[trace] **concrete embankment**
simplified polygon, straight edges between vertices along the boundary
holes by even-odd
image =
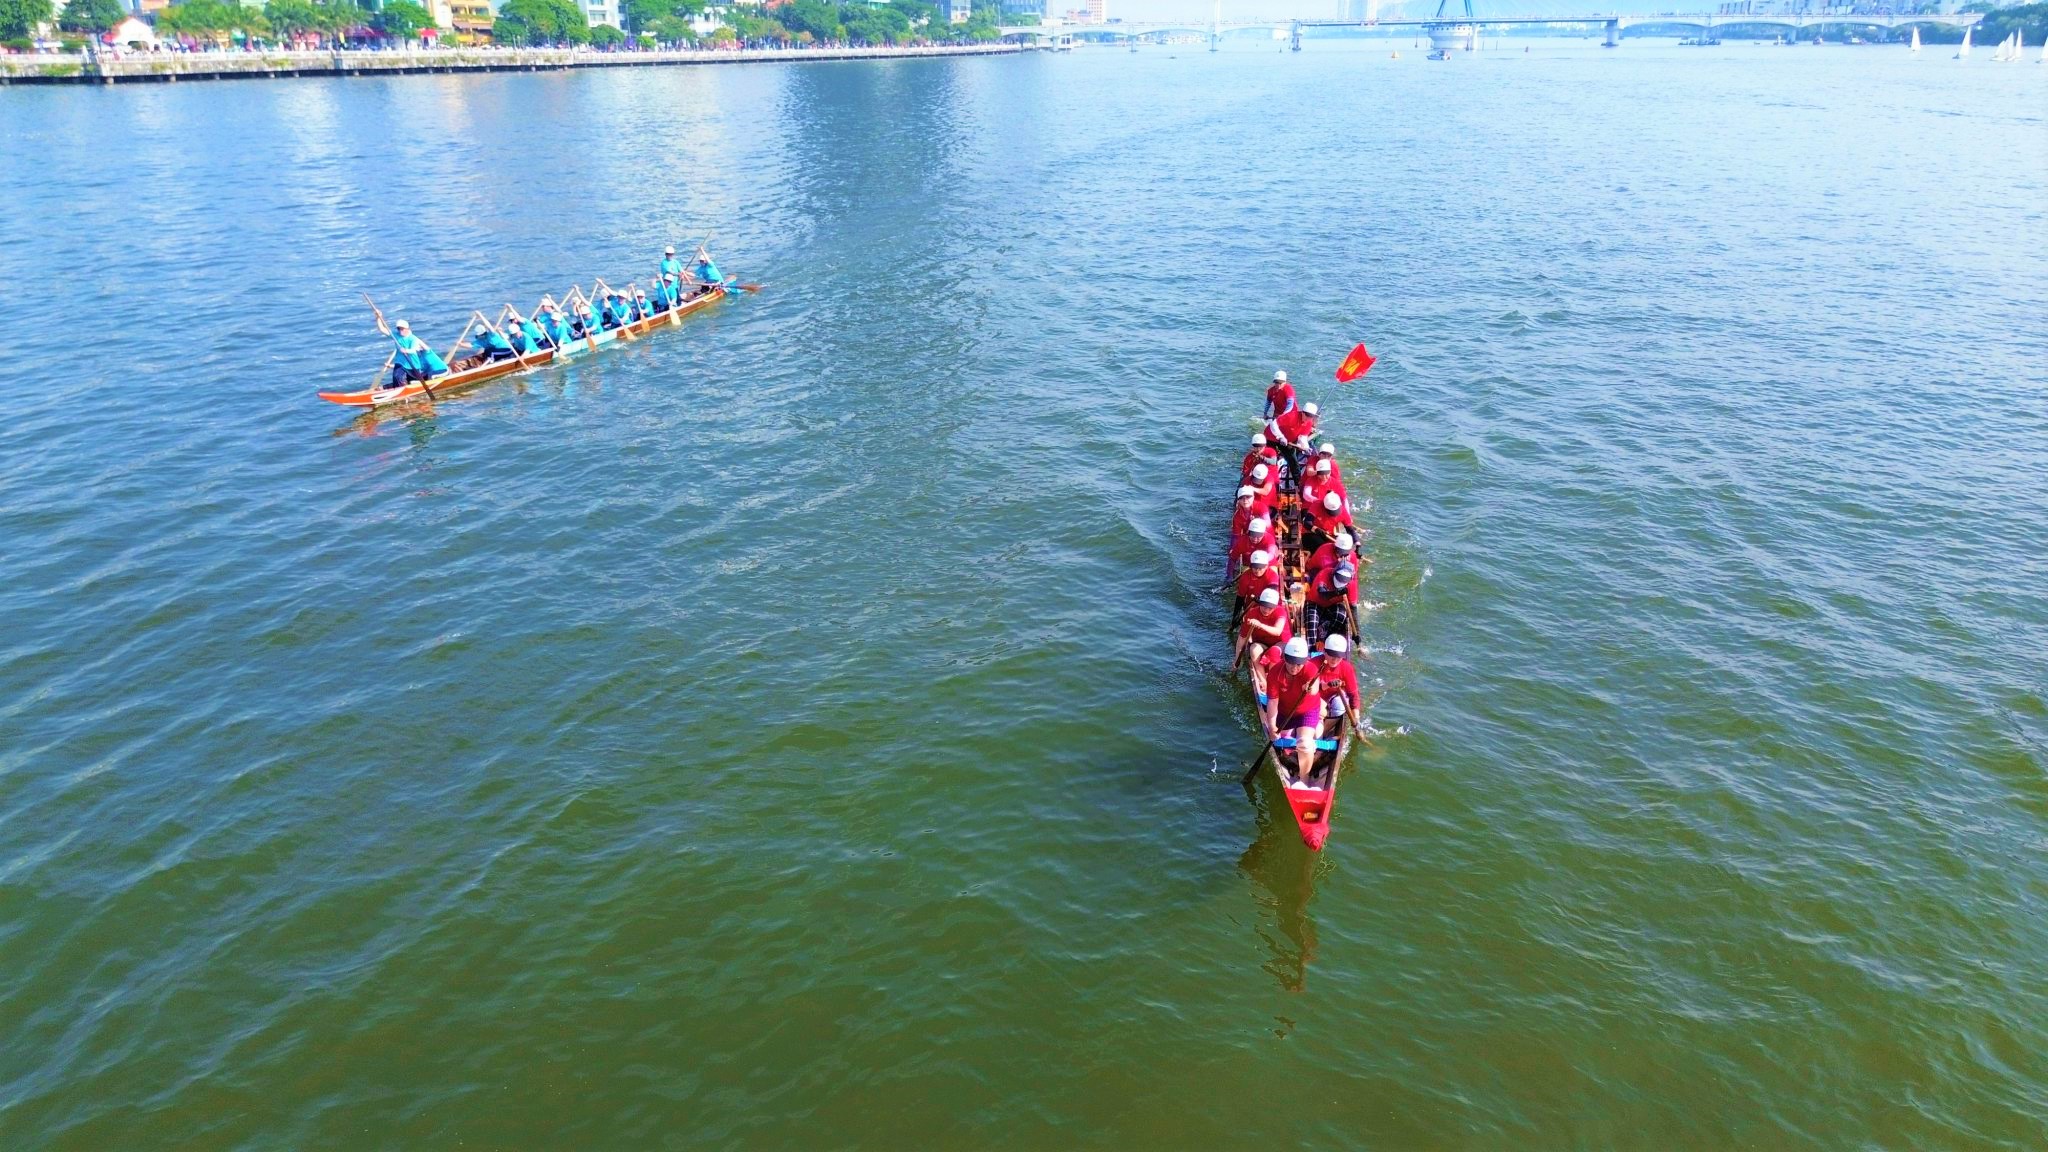
[[[290,77],[561,70],[572,68],[635,67],[992,55],[1034,50],[1029,46],[1006,44],[956,46],[606,52],[577,49],[458,49],[403,51],[312,51],[171,53],[141,52],[95,58],[80,54],[0,55],[0,84],[98,84]]]

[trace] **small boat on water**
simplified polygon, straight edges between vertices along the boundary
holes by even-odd
[[[1918,54],[1922,49],[1919,30],[1916,25],[1911,32],[1910,52]]]
[[[1970,54],[1972,45],[1972,31],[1971,27],[1966,27],[1963,38],[1957,51],[1952,58],[1958,60],[1967,58]]]
[[[593,323],[580,335],[569,336],[555,345],[491,356],[478,345],[475,354],[455,359],[426,380],[410,380],[395,388],[386,381],[393,362],[389,356],[377,375],[380,382],[363,389],[317,392],[318,399],[351,407],[376,407],[424,396],[431,399],[520,371],[569,360],[613,343],[636,339],[664,325],[679,325],[683,317],[739,290],[757,291],[760,285],[739,285],[733,277],[696,285],[691,294],[670,307],[612,327],[603,327],[595,321],[607,297],[627,297],[631,293],[617,293],[601,280],[594,281],[595,302],[576,285],[564,294],[562,305],[593,315]],[[461,334],[448,347],[452,356],[463,348],[473,334],[493,333],[501,338],[524,318],[510,305],[505,305],[494,322],[481,311],[473,312]],[[546,297],[541,306],[554,306],[553,297]]]

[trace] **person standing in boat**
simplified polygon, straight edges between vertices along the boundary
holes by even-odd
[[[1315,451],[1313,441],[1319,409],[1315,403],[1309,402],[1273,418],[1264,432],[1286,460],[1298,483],[1302,478],[1302,466],[1306,457]]]
[[[677,258],[675,246],[665,246],[663,257],[659,265],[659,269],[662,279],[679,284],[685,274],[685,265]]]
[[[387,327],[380,312],[378,319],[379,330],[392,338],[394,345],[389,388],[401,388],[412,382],[425,382],[448,371],[446,363],[430,347],[413,335],[406,320],[398,320],[393,327]]]
[[[1289,786],[1307,787],[1314,763],[1323,715],[1320,676],[1303,637],[1291,637],[1278,651],[1278,659],[1269,651],[1266,655],[1266,699],[1262,717],[1270,740],[1291,734],[1295,741],[1295,769]]]
[[[1265,418],[1271,419],[1294,409],[1296,405],[1296,395],[1284,370],[1274,372],[1271,384],[1266,393],[1266,402],[1263,414]]]

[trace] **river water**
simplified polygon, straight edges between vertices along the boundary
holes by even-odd
[[[0,1147],[39,1148],[2039,1147],[2048,1125],[2048,291],[2048,75],[1931,50],[1545,45],[1432,66],[1413,49],[1313,43],[1298,56],[1267,46],[930,61],[0,92],[0,278],[13,288],[0,478]],[[1306,854],[1273,795],[1238,782],[1257,747],[1247,694],[1227,676],[1219,563],[1228,482],[1273,367],[1319,399],[1373,529],[1370,639],[1383,736],[1351,760],[1327,852]],[[769,287],[626,349],[360,421],[312,393],[362,383],[383,355],[360,292],[444,340],[469,309],[637,273],[706,232],[729,271]],[[1384,357],[1360,385],[1328,377],[1357,339]]]

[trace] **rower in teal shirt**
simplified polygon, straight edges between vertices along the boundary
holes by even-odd
[[[676,258],[676,250],[672,245],[665,248],[664,255],[659,267],[659,271],[664,277],[673,276],[680,280],[685,271],[683,264]]]
[[[720,270],[704,248],[700,247],[697,254],[697,263],[694,270],[696,277],[708,287],[721,284],[724,279]]]
[[[394,343],[390,387],[398,388],[415,381],[425,382],[434,376],[448,373],[448,365],[430,347],[413,335],[406,320],[398,320],[393,328],[386,328],[380,312],[378,318],[379,328],[392,338]]]
[[[479,350],[490,360],[498,360],[516,358],[517,354],[509,341],[494,330],[485,329],[478,338]]]

